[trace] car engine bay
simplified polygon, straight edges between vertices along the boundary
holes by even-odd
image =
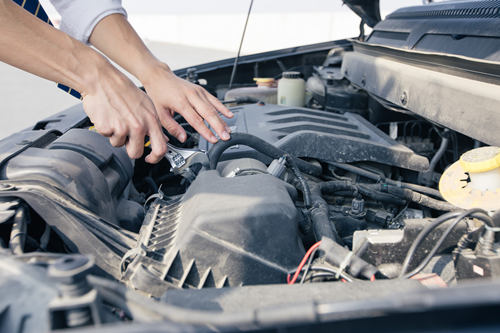
[[[284,309],[298,300],[320,302],[380,300],[375,309],[397,292],[439,297],[441,290],[470,280],[487,281],[500,277],[500,254],[496,234],[500,220],[497,212],[500,187],[476,187],[478,180],[457,166],[461,157],[475,151],[474,162],[499,154],[497,133],[474,135],[475,131],[452,125],[426,112],[412,112],[417,99],[409,91],[383,97],[383,89],[371,89],[375,81],[357,73],[357,57],[370,47],[370,41],[336,41],[314,49],[299,49],[261,59],[242,57],[233,87],[226,85],[231,66],[216,64],[179,71],[178,75],[202,85],[222,100],[230,90],[253,87],[252,77],[280,79],[283,72],[298,71],[307,86],[304,106],[280,105],[242,94],[224,102],[236,116],[226,120],[232,131],[231,140],[209,144],[178,114],[175,118],[189,134],[184,144],[169,135],[169,149],[165,159],[154,165],[128,158],[125,149],[112,147],[106,138],[98,135],[80,105],[37,123],[33,130],[11,136],[2,142],[0,193],[0,245],[6,274],[1,281],[17,281],[16,274],[31,275],[34,281],[22,282],[25,292],[6,294],[5,299],[37,297],[38,301],[18,308],[20,315],[12,315],[12,329],[24,314],[30,313],[32,323],[48,323],[50,330],[116,322],[160,320],[216,327],[263,327],[280,322],[270,309],[254,312],[263,307],[280,306]],[[254,310],[251,320],[233,315],[227,323],[212,313]],[[375,29],[373,48],[395,35]],[[494,94],[486,96],[492,101],[500,97],[498,82]],[[497,113],[485,117],[494,127]],[[36,306],[49,310],[34,315]],[[173,307],[198,311],[193,315]],[[308,318],[297,314],[298,322]],[[483,84],[486,80],[468,77]],[[390,18],[381,24],[390,25]]]

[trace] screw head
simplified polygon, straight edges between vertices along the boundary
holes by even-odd
[[[408,102],[408,96],[406,91],[405,91],[401,94],[400,99],[400,101],[402,105],[406,106]]]

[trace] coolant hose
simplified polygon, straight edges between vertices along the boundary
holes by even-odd
[[[396,186],[409,189],[428,195],[438,198],[443,199],[439,191],[433,188],[416,184],[403,182],[395,181],[391,179],[387,179],[379,174],[369,171],[359,167],[344,163],[334,162],[328,162],[328,164],[332,165],[337,168],[339,168],[377,182],[384,182]]]
[[[331,239],[335,241],[340,244],[343,243],[336,229],[334,224],[330,222],[329,215],[329,211],[327,202],[323,199],[321,190],[322,186],[321,187],[322,183],[317,183],[311,187],[311,195],[312,207],[310,210],[310,218],[311,216],[313,230],[316,240],[320,240],[324,237]]]
[[[459,208],[445,201],[440,201],[425,195],[409,189],[399,188],[395,186],[384,184],[379,184],[379,185],[383,191],[405,199],[425,207],[441,211],[452,211],[459,210]]]
[[[233,146],[241,144],[252,148],[263,154],[275,159],[277,159],[288,153],[253,135],[242,133],[232,133],[230,139],[226,141],[219,140],[209,151],[208,154],[210,161],[210,169],[215,170],[220,158],[224,151]],[[315,176],[320,176],[322,172],[321,167],[307,162],[296,157],[292,157],[300,171]]]

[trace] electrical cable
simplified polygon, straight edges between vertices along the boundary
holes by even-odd
[[[425,266],[442,244],[444,240],[455,226],[465,217],[470,216],[479,219],[488,226],[493,226],[493,220],[489,217],[487,212],[479,208],[475,208],[466,211],[450,212],[440,216],[433,221],[422,230],[412,244],[403,262],[399,278],[406,278],[411,273],[410,277],[416,274],[425,267]],[[429,233],[442,224],[453,218],[456,219],[442,235],[423,263],[425,263],[422,267],[418,266],[419,271],[414,270],[409,274],[405,274],[418,247]]]
[[[431,250],[425,258],[415,269],[401,277],[407,279],[417,274],[424,269],[434,256],[437,252],[445,240],[457,224],[461,222],[464,217],[468,214],[468,212],[464,212],[454,220],[444,232]]]
[[[400,274],[400,277],[404,276],[409,266],[411,260],[417,248],[427,235],[438,226],[443,223],[447,221],[460,215],[462,212],[449,212],[439,217],[434,220],[423,229],[416,238],[412,244],[403,262]]]
[[[245,23],[240,42],[236,58],[235,58],[232,70],[228,89],[231,89],[234,79],[236,72],[237,67],[239,58],[240,56],[242,47],[246,32],[247,26],[252,9],[253,4],[253,0],[250,0],[250,4],[247,15]]]
[[[335,277],[338,274],[340,274],[340,277],[348,282],[352,282],[355,280],[359,280],[350,275],[344,271],[343,271],[339,273],[339,269],[336,267],[327,267],[319,265],[313,265],[309,268],[311,272],[323,272],[327,274],[323,276]],[[304,282],[306,282],[312,278],[313,277],[307,277],[307,275]],[[296,270],[292,270],[294,271],[289,272],[289,275],[295,273]],[[301,269],[303,270],[306,268],[304,267]]]
[[[316,249],[321,245],[321,241],[318,241],[318,242],[311,246],[299,264],[297,269],[291,280],[289,278],[289,274],[287,277],[287,283],[291,285],[295,283],[301,271],[309,257],[312,253]]]
[[[303,284],[308,273],[311,267],[314,257],[318,250],[318,248],[316,248],[311,254],[308,260],[307,264],[305,268],[305,270],[300,281],[300,284]]]
[[[305,207],[310,208],[312,204],[311,201],[311,191],[309,186],[307,182],[304,178],[297,165],[291,155],[287,154],[284,155],[284,156],[291,169],[295,176],[298,180],[301,185],[301,189],[303,194]]]

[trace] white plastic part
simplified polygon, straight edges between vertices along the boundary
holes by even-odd
[[[467,187],[469,187],[483,191],[489,190],[490,191],[495,191],[496,189],[500,189],[500,168],[496,168],[496,169],[484,172],[479,173],[475,173],[469,172],[470,182]]]
[[[300,107],[304,106],[305,102],[305,81],[301,78],[299,72],[284,72],[282,78],[278,83],[278,105],[296,106]]]

